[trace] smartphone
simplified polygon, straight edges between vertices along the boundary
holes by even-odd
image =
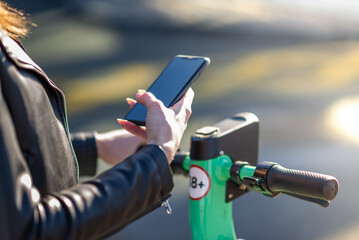
[[[166,107],[170,107],[172,106],[181,99],[188,89],[210,63],[210,59],[207,57],[180,55],[176,55],[170,62],[148,89],[147,92],[151,92],[157,99],[161,100]],[[127,120],[141,126],[145,126],[146,121],[147,109],[144,105],[137,102],[124,118]]]

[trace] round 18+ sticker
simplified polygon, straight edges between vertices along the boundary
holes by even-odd
[[[189,173],[189,197],[193,200],[199,200],[205,197],[209,191],[210,190],[211,182],[208,173],[201,167],[196,165],[192,165],[190,168]]]

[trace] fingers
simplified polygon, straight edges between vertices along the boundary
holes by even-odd
[[[186,124],[190,117],[192,112],[191,107],[193,101],[194,95],[194,91],[190,87],[184,96],[184,97],[172,107],[170,109],[174,111],[178,118],[183,120],[185,125]],[[140,91],[136,94],[136,98],[138,102],[146,106],[149,112],[150,111],[159,110],[162,112],[164,111],[165,107],[162,102],[155,97],[151,92],[146,92]]]
[[[146,106],[149,112],[152,109],[159,108],[161,109],[165,107],[162,102],[163,101],[158,100],[151,92],[140,92],[136,94],[136,98],[138,102]]]
[[[121,119],[117,119],[117,120],[122,127],[129,132],[133,134],[146,140],[147,140],[147,136],[145,128],[138,126],[137,125],[126,120]]]
[[[183,117],[185,120],[185,122],[186,124],[190,117],[192,112],[191,107],[194,97],[194,91],[191,89],[193,88],[189,88],[187,92],[182,99],[173,106],[172,109],[179,117]]]
[[[133,107],[134,107],[137,102],[137,101],[131,98],[126,98],[127,103],[129,104],[131,110]],[[147,91],[140,89],[139,90],[138,88],[138,93],[143,93]]]
[[[187,100],[189,104],[192,104],[194,97],[195,94],[192,88],[189,88],[187,92],[184,97],[186,98],[186,102]]]
[[[131,98],[126,98],[126,100],[130,107],[131,110],[137,102],[137,101]]]
[[[193,92],[192,88],[189,88],[185,95],[181,98],[181,100],[176,103],[172,108],[175,112],[179,112],[183,105],[185,107],[190,107],[193,101],[194,97],[194,90]]]

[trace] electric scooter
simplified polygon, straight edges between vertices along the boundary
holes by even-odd
[[[192,240],[231,239],[238,239],[235,232],[232,213],[232,201],[250,191],[260,192],[265,196],[273,198],[281,193],[317,204],[323,207],[328,207],[331,201],[336,197],[339,187],[337,179],[331,176],[322,174],[285,168],[274,162],[262,162],[258,164],[258,154],[259,120],[253,113],[239,113],[215,124],[198,129],[192,137],[191,142],[190,153],[177,153],[171,165],[174,174],[182,174],[189,177],[189,214]],[[167,200],[164,204],[169,214],[171,210]]]

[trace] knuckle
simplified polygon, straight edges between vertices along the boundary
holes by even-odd
[[[147,98],[148,98],[153,101],[157,100],[156,97],[152,94],[154,93],[149,92],[145,92]]]
[[[162,106],[161,102],[157,101],[152,99],[151,102],[153,107],[157,109],[161,109],[162,107]]]
[[[148,97],[152,97],[154,95],[150,92],[145,92],[142,94]]]
[[[144,92],[143,94],[142,92],[141,98],[147,100],[151,100],[152,98],[152,97],[149,92]]]
[[[142,95],[143,98],[151,100],[151,96],[149,92],[144,92]]]
[[[148,92],[144,93],[146,94],[146,99],[147,97],[149,104],[150,102],[151,107],[158,109],[162,109],[164,106],[162,102],[155,97],[152,93]]]

